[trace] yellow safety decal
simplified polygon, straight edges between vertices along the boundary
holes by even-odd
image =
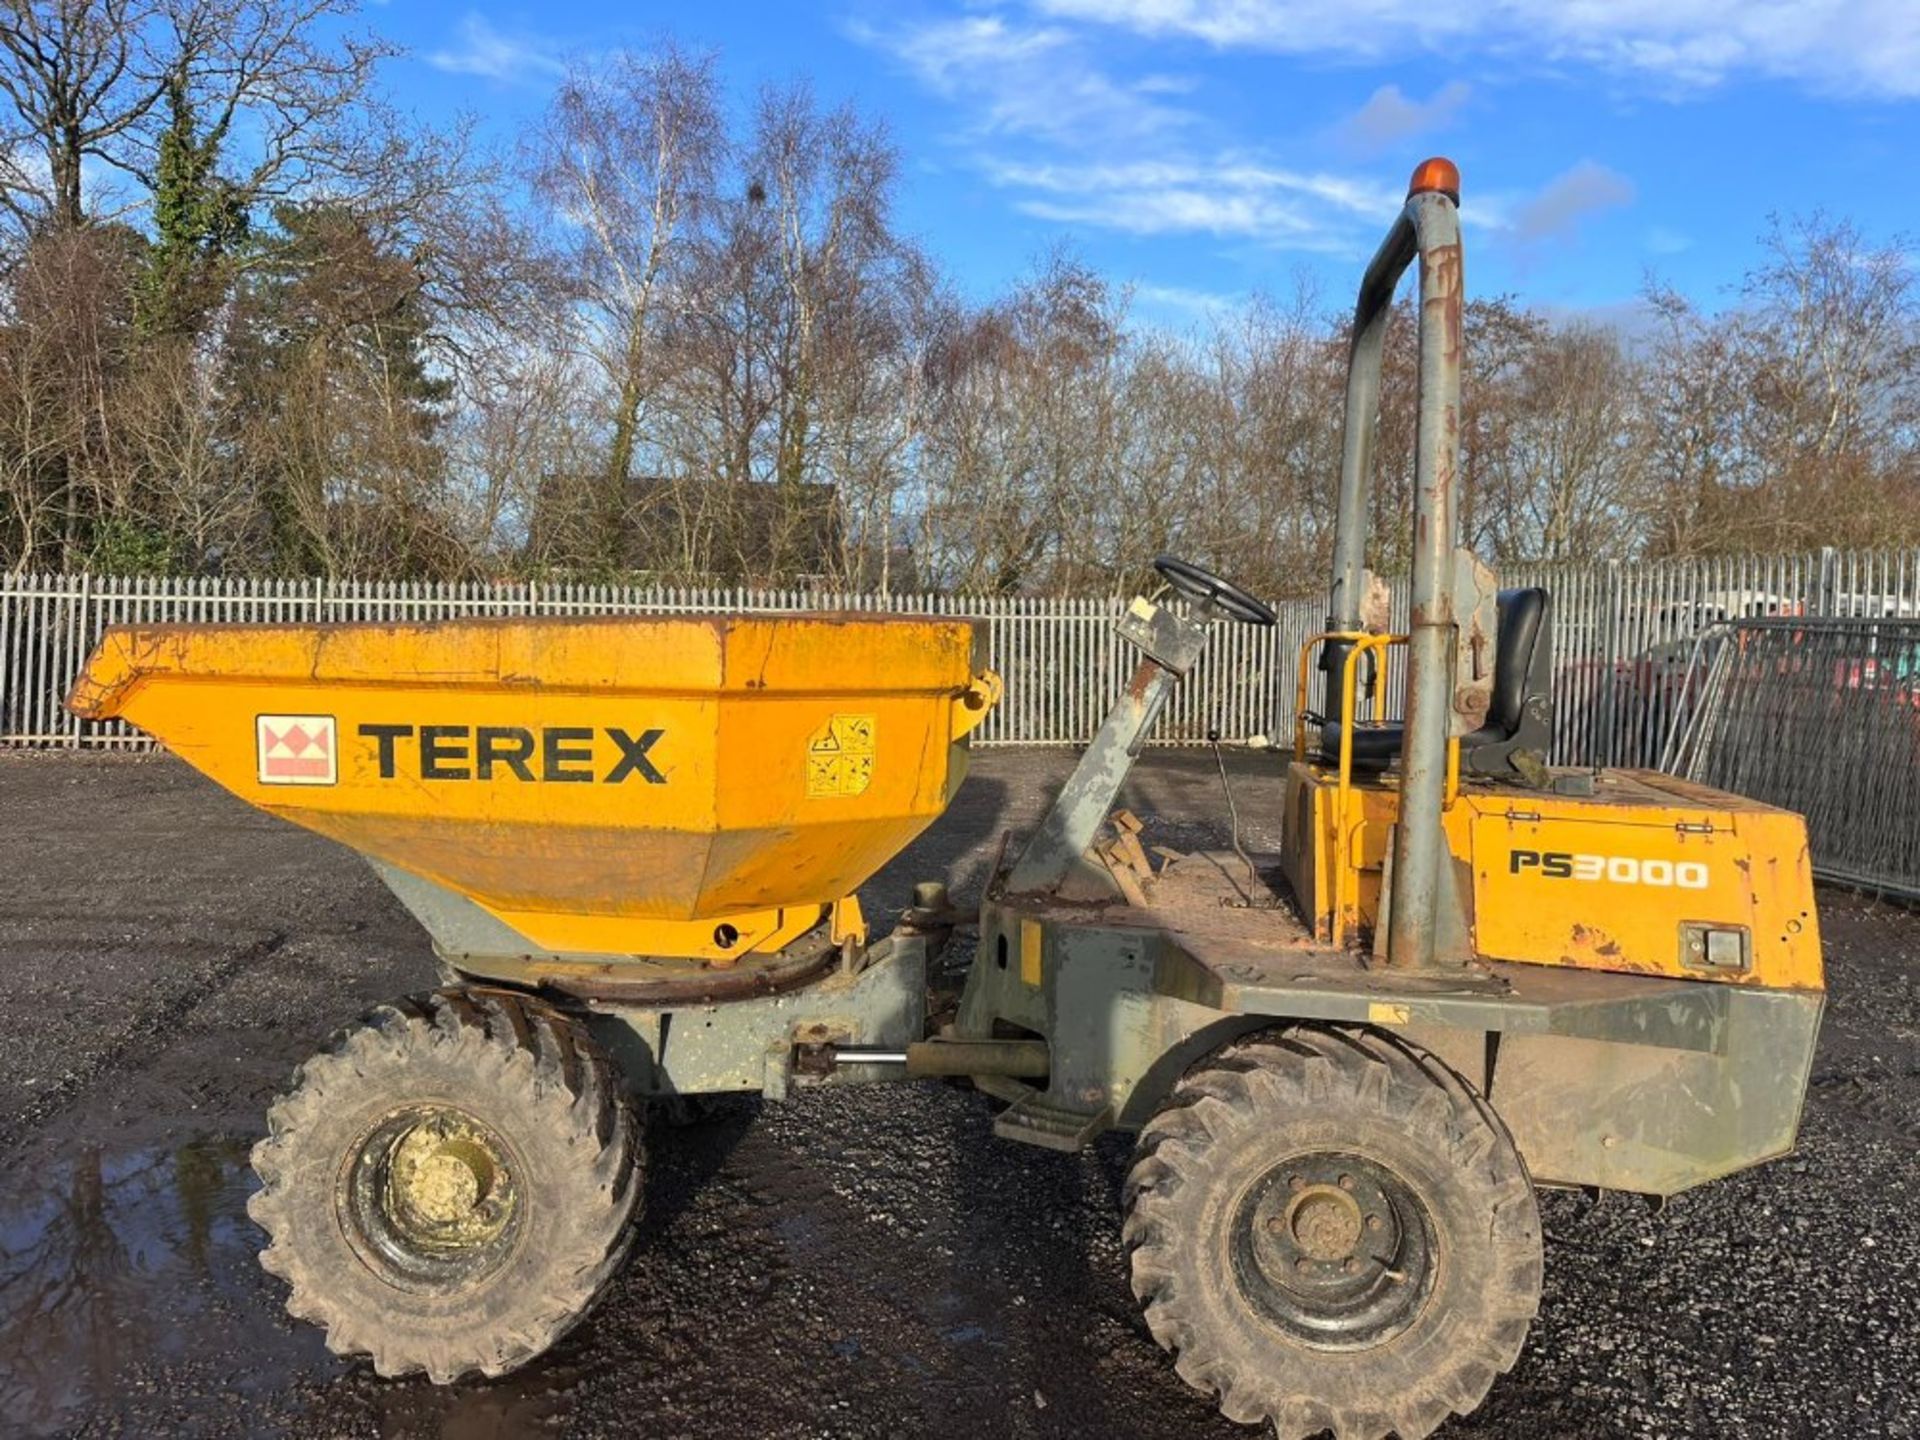
[[[1409,1023],[1411,1015],[1410,1006],[1406,1004],[1371,1002],[1368,1008],[1368,1019],[1370,1023],[1396,1025]]]
[[[1019,928],[1019,963],[1022,982],[1030,986],[1040,986],[1042,979],[1042,953],[1043,943],[1042,928],[1039,922],[1031,919],[1022,919]]]
[[[875,755],[875,717],[870,714],[835,714],[809,738],[806,771],[806,793],[809,798],[830,798],[856,796],[865,793],[872,781]]]

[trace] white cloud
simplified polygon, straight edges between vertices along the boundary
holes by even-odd
[[[1184,287],[1141,282],[1132,287],[1135,298],[1147,305],[1194,315],[1211,315],[1234,312],[1246,302],[1242,296]]]
[[[508,83],[533,81],[562,73],[564,67],[550,42],[528,34],[502,32],[478,12],[468,12],[458,25],[456,47],[431,51],[424,57],[433,67],[453,73],[473,75]]]
[[[934,92],[972,107],[976,132],[1086,144],[1141,138],[1184,125],[1190,118],[1188,112],[1146,97],[1170,92],[1147,83],[1128,86],[1090,62],[1076,37],[1060,27],[1020,27],[989,14],[882,29],[861,23],[849,28],[854,38],[889,53]]]
[[[1398,195],[1337,175],[1290,171],[1231,156],[1197,160],[1168,159],[1110,162],[986,162],[982,169],[995,185],[1022,193],[1015,208],[1037,218],[1146,235],[1194,233],[1255,240],[1283,248],[1347,254],[1395,213]]]
[[[1166,188],[1149,191],[1100,194],[1064,201],[1028,197],[1015,203],[1023,214],[1060,223],[1109,229],[1136,235],[1189,234],[1253,238],[1292,250],[1345,254],[1350,247],[1331,234],[1306,211],[1273,196],[1224,193],[1192,189]]]
[[[1393,83],[1380,87],[1341,127],[1343,134],[1359,149],[1373,154],[1410,137],[1446,127],[1459,113],[1471,96],[1471,88],[1462,81],[1449,82],[1425,102],[1411,100]]]
[[[1133,82],[1131,87],[1136,94],[1160,94],[1175,95],[1192,93],[1201,87],[1198,76],[1177,74],[1148,74]]]
[[[1517,207],[1512,215],[1512,228],[1516,238],[1528,242],[1566,234],[1592,213],[1630,203],[1636,194],[1633,184],[1623,175],[1591,160],[1583,160],[1547,183],[1537,194]]]
[[[951,103],[959,119],[954,139],[966,165],[1007,195],[1015,211],[1048,222],[1142,236],[1199,235],[1279,249],[1365,259],[1403,201],[1404,170],[1278,163],[1279,148],[1241,146],[1185,99],[1186,81],[1160,69],[1129,76],[1116,61],[1096,62],[1088,32],[1067,23],[1015,23],[1002,14],[975,12],[917,23],[852,26],[853,37],[890,55],[932,93]],[[1462,217],[1469,226],[1527,243],[1570,232],[1592,213],[1631,202],[1632,182],[1594,161],[1584,161],[1532,192],[1474,192]],[[1421,99],[1385,85],[1337,129],[1357,151],[1370,153],[1451,122],[1472,98],[1468,85],[1456,81]],[[1158,0],[1167,15],[1234,8],[1188,0]],[[1101,0],[1038,0],[1056,6],[1095,7]],[[1113,0],[1141,7],[1148,0]]]
[[[1401,200],[1397,193],[1330,174],[1291,171],[1230,157],[1200,162],[1161,160],[1083,164],[989,162],[985,169],[996,183],[1060,193],[1089,193],[1121,190],[1144,191],[1186,186],[1251,193],[1291,193],[1319,200],[1341,210],[1371,218],[1392,215]]]
[[[973,16],[884,32],[864,23],[856,24],[855,33],[863,39],[888,46],[933,85],[950,90],[970,83],[970,73],[985,67],[1020,66],[1055,55],[1068,41],[1068,32],[1058,27],[1019,29],[994,16]]]
[[[890,54],[929,90],[954,104],[962,118],[960,140],[969,165],[1012,196],[1017,210],[1040,219],[1142,235],[1186,233],[1252,238],[1281,247],[1350,253],[1365,248],[1364,236],[1392,217],[1398,194],[1356,177],[1281,168],[1219,142],[1210,123],[1180,100],[1195,87],[1188,77],[1154,71],[1131,77],[1117,74],[1092,59],[1085,37],[1065,27],[1012,24],[996,14],[971,15],[892,27],[853,26],[853,37]]]
[[[1105,23],[1152,37],[1185,37],[1219,47],[1372,59],[1417,52],[1460,56],[1472,52],[1550,62],[1579,61],[1687,86],[1710,85],[1734,76],[1754,74],[1803,82],[1822,91],[1900,98],[1920,98],[1920,5],[1913,0],[1488,0],[1479,4],[1436,4],[1431,0],[1115,0],[1028,0],[1033,9],[1053,17]]]

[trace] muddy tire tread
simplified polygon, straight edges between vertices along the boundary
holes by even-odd
[[[325,1328],[328,1347],[342,1357],[367,1357],[380,1375],[391,1377],[423,1372],[442,1385],[476,1371],[493,1378],[543,1354],[593,1308],[625,1264],[638,1220],[641,1159],[638,1118],[613,1065],[581,1025],[541,1001],[514,992],[451,988],[378,1004],[296,1068],[289,1087],[268,1109],[267,1134],[253,1147],[251,1160],[262,1186],[248,1201],[248,1213],[270,1236],[260,1263],[288,1284],[287,1313]],[[476,1073],[521,1090],[574,1151],[586,1146],[569,1204],[592,1209],[566,1231],[566,1251],[545,1268],[539,1294],[484,1344],[456,1335],[437,1338],[395,1330],[344,1297],[287,1235],[316,1197],[296,1195],[286,1179],[291,1160],[316,1120],[338,1097],[365,1091],[370,1077],[424,1048],[448,1049]]]
[[[1132,1285],[1154,1339],[1174,1354],[1177,1373],[1193,1387],[1216,1396],[1222,1412],[1238,1422],[1270,1424],[1280,1440],[1301,1440],[1330,1431],[1339,1440],[1422,1440],[1452,1415],[1471,1412],[1517,1359],[1538,1306],[1542,1275],[1540,1230],[1531,1179],[1500,1118],[1469,1083],[1430,1053],[1379,1030],[1304,1025],[1262,1032],[1235,1041],[1190,1069],[1142,1131],[1123,1190]],[[1423,1136],[1466,1173],[1488,1202],[1495,1293],[1472,1325],[1462,1325],[1443,1367],[1407,1365],[1384,1346],[1376,1362],[1382,1370],[1368,1403],[1333,1404],[1293,1387],[1280,1366],[1246,1367],[1219,1342],[1223,1311],[1207,1303],[1211,1281],[1199,1270],[1191,1244],[1199,1200],[1182,1198],[1208,1181],[1208,1147],[1275,1114],[1341,1105],[1372,1105]]]

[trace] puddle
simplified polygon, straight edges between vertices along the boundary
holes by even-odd
[[[222,1367],[224,1389],[258,1393],[324,1364],[324,1347],[281,1326],[261,1323],[264,1306],[280,1304],[254,1260],[260,1239],[244,1210],[253,1182],[243,1140],[219,1136],[173,1148],[118,1153],[98,1148],[81,1149],[32,1178],[10,1175],[0,1196],[0,1409],[13,1433],[52,1433],[126,1396],[139,1378],[195,1358],[246,1357]]]
[[[34,1178],[10,1174],[0,1185],[0,1427],[8,1436],[65,1434],[84,1427],[147,1433],[205,1429],[253,1434],[282,1427],[337,1434],[350,1429],[397,1437],[436,1435],[442,1440],[508,1440],[557,1424],[581,1373],[563,1360],[540,1363],[506,1381],[437,1388],[419,1379],[387,1382],[329,1355],[318,1330],[285,1319],[281,1283],[259,1270],[256,1255],[263,1238],[245,1214],[245,1201],[255,1187],[245,1140],[223,1137],[197,1140],[177,1148],[122,1152],[79,1148]]]

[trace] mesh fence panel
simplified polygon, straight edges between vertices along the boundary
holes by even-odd
[[[1920,898],[1920,620],[1750,619],[1714,627],[1700,639],[1684,683],[1683,716],[1663,768],[1697,781],[1803,813],[1807,817],[1816,873],[1884,892]]]

